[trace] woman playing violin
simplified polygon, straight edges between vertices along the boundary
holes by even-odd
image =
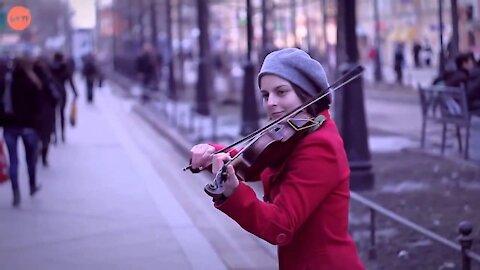
[[[281,163],[263,170],[260,176],[264,189],[264,201],[258,200],[254,191],[237,178],[234,166],[227,165],[227,174],[222,197],[214,201],[214,206],[237,222],[244,229],[278,247],[279,268],[288,270],[301,269],[322,269],[355,270],[364,268],[358,256],[355,245],[348,232],[349,190],[349,166],[341,137],[328,111],[331,99],[325,98],[304,110],[313,118],[320,116],[326,120],[316,129],[311,131],[297,143],[291,152],[285,156]],[[272,121],[285,115],[315,96],[327,91],[328,83],[325,73],[321,64],[299,49],[289,48],[272,52],[266,57],[258,76],[258,82],[267,114]],[[211,144],[200,144],[191,148],[191,169],[202,169],[211,166],[214,173],[218,172],[226,161],[231,159],[230,154],[225,153],[213,154],[222,146]],[[260,179],[242,179],[246,181],[254,181]]]

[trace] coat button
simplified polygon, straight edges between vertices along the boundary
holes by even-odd
[[[286,234],[282,233],[281,233],[277,235],[276,240],[278,244],[281,244],[285,242],[286,240]]]

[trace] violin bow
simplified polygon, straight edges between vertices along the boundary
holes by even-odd
[[[295,115],[309,106],[317,102],[328,95],[333,93],[344,86],[357,78],[364,72],[365,68],[360,65],[358,65],[352,69],[338,79],[325,90],[329,90],[326,93],[317,95],[318,96],[314,97],[309,101],[299,106],[289,113],[271,122],[264,127],[257,130],[253,132],[241,139],[221,149],[214,152],[213,154],[216,154],[229,151],[226,151],[234,147],[247,141],[249,141],[261,135],[272,127],[285,120]],[[182,170],[184,171],[191,169],[191,165],[189,165]]]

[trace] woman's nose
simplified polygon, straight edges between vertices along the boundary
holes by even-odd
[[[272,95],[270,95],[267,101],[267,106],[273,106],[277,105],[277,99]]]

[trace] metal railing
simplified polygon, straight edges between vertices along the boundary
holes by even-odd
[[[370,240],[369,259],[376,259],[375,234],[375,217],[377,212],[382,215],[425,236],[454,250],[461,253],[462,259],[462,270],[471,270],[471,259],[480,264],[480,254],[470,251],[473,243],[473,238],[471,235],[473,227],[471,223],[464,221],[459,224],[459,232],[460,234],[458,238],[459,244],[445,238],[404,218],[385,208],[369,200],[354,192],[351,192],[351,199],[369,208],[370,214]]]

